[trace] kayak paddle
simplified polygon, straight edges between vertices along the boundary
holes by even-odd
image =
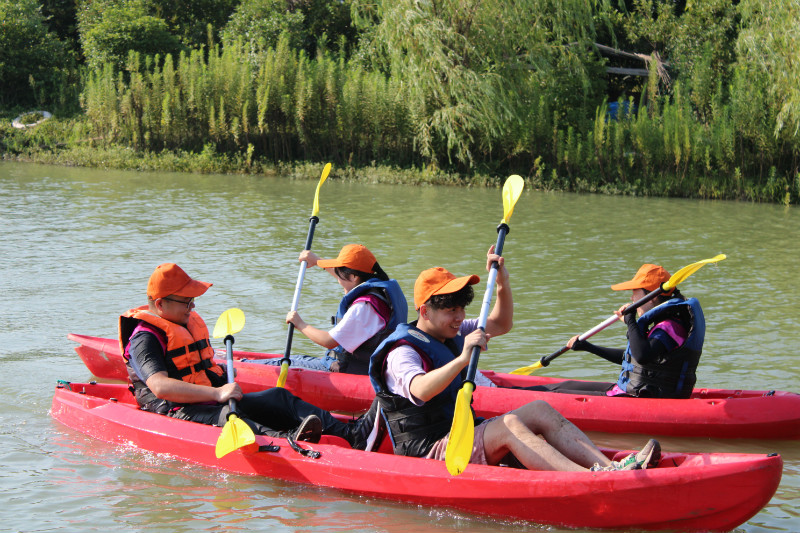
[[[626,308],[623,314],[628,314],[633,312],[644,304],[660,295],[671,290],[703,266],[703,265],[720,261],[726,258],[726,254],[720,254],[712,258],[702,260],[684,267],[671,276],[669,280],[656,289],[652,291]],[[510,372],[511,374],[522,375],[528,375],[540,368],[548,366],[553,359],[570,350],[566,345],[555,352],[547,356],[543,357],[537,362],[531,365],[519,368]],[[587,339],[619,320],[618,316],[614,314],[601,323],[589,330],[579,336],[578,340],[582,341]]]
[[[310,250],[313,238],[315,227],[319,220],[317,215],[319,211],[319,198],[320,188],[327,178],[331,169],[331,164],[327,163],[323,169],[315,194],[309,228],[304,250]],[[288,368],[291,363],[290,356],[293,337],[294,324],[290,323],[288,328],[287,339],[283,358],[281,360],[281,368],[276,387],[284,387],[288,373]],[[307,265],[307,261],[302,261],[300,266],[293,299],[291,307],[291,311],[296,311],[298,307],[300,294]]]
[[[472,351],[467,369],[466,377],[461,388],[458,393],[454,410],[454,416],[445,453],[445,461],[448,471],[453,475],[458,475],[463,472],[469,462],[472,452],[474,437],[474,420],[471,408],[472,396],[475,387],[474,380],[481,347],[475,346]],[[513,212],[514,207],[524,188],[524,181],[519,175],[512,175],[506,181],[502,191],[504,214],[500,224],[497,228],[498,236],[495,248],[495,253],[501,256],[505,238],[510,229],[507,223]],[[479,317],[478,328],[485,330],[489,310],[498,271],[498,263],[494,262],[491,267]]]
[[[255,443],[255,436],[250,426],[236,415],[236,401],[230,398],[229,403],[230,411],[216,444],[216,457],[220,458],[235,450]],[[213,333],[214,338],[224,337],[226,347],[227,361],[226,367],[228,383],[234,383],[234,372],[232,356],[232,346],[234,342],[233,334],[238,332],[243,328],[245,321],[244,313],[239,308],[232,308],[223,312],[216,323]]]

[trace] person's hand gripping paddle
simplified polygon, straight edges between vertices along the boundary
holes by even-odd
[[[320,188],[327,178],[331,169],[331,164],[327,163],[323,169],[315,194],[309,228],[304,250],[310,250],[314,234],[315,227],[319,220],[317,215],[319,211],[319,198]],[[294,324],[290,323],[288,329],[286,344],[283,358],[281,360],[281,368],[276,387],[284,387],[286,382],[289,367],[291,363],[290,356],[293,337]],[[302,261],[300,267],[291,308],[291,311],[296,311],[298,307],[301,290],[307,265],[307,261]]]
[[[628,306],[625,310],[623,314],[633,313],[637,309],[647,302],[666,292],[670,291],[687,278],[706,264],[715,263],[726,258],[726,254],[720,254],[712,258],[699,261],[684,267],[671,276],[669,280],[637,301]],[[565,346],[555,352],[542,358],[534,364],[522,367],[512,371],[511,374],[524,375],[528,375],[540,368],[548,366],[552,360],[570,350],[569,346]],[[619,320],[618,316],[614,314],[601,323],[589,330],[579,336],[578,340],[582,341],[587,339]]]
[[[474,438],[474,419],[471,407],[472,395],[475,387],[474,381],[481,348],[477,346],[472,351],[467,369],[466,377],[461,388],[458,393],[455,406],[453,420],[445,453],[445,461],[448,471],[453,475],[458,475],[464,471],[471,457]],[[498,255],[502,255],[504,240],[510,229],[507,223],[511,216],[515,205],[521,194],[524,187],[524,180],[519,175],[512,175],[505,182],[502,193],[504,215],[497,229],[498,236],[494,251]],[[498,265],[495,261],[491,267],[479,317],[478,328],[485,330],[490,305],[498,272]]]
[[[230,411],[218,439],[215,451],[216,457],[220,458],[235,450],[255,443],[255,436],[252,430],[246,422],[238,417],[235,400],[229,399],[229,405]],[[228,383],[234,383],[234,372],[232,354],[232,346],[234,342],[233,334],[239,332],[245,324],[245,315],[239,308],[231,308],[222,313],[215,326],[213,333],[214,338],[224,337],[226,348],[227,362],[226,366]]]

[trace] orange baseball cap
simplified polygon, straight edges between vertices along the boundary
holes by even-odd
[[[374,267],[377,261],[374,255],[364,246],[360,244],[350,244],[343,247],[340,251],[337,259],[317,260],[317,266],[324,268],[346,267],[361,272],[370,273],[374,273]]]
[[[417,310],[434,295],[449,294],[454,293],[469,285],[477,284],[480,280],[479,276],[473,275],[458,277],[455,276],[443,267],[435,267],[424,271],[419,275],[415,283],[414,290],[414,303]]]
[[[633,279],[617,284],[611,286],[611,290],[621,290],[644,289],[648,291],[653,291],[669,280],[671,276],[665,269],[660,266],[652,264],[644,264],[637,272]]]
[[[198,297],[205,293],[212,284],[192,279],[184,270],[174,263],[165,263],[158,266],[150,277],[148,282],[147,295],[153,299],[163,298],[170,295],[174,295],[182,297]]]

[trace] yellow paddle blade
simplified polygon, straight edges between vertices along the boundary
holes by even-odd
[[[216,457],[220,458],[235,450],[249,445],[255,443],[255,436],[251,428],[242,420],[232,413],[223,427],[217,442],[215,450]]]
[[[284,388],[287,379],[288,373],[288,369],[289,365],[288,362],[284,362],[281,364],[281,368],[278,380],[277,381],[276,386],[280,388]]]
[[[715,263],[727,258],[725,254],[720,254],[712,258],[699,261],[682,268],[670,277],[668,281],[662,285],[662,289],[666,292],[671,290],[706,264]]]
[[[313,203],[312,216],[317,216],[319,209],[319,198],[320,188],[327,178],[330,172],[331,168],[331,163],[327,163],[323,169],[320,180],[317,186],[314,201]]]
[[[471,457],[474,439],[474,421],[470,407],[474,385],[467,381],[459,391],[457,396],[453,421],[445,453],[445,461],[447,469],[451,475],[459,475],[464,471]]]
[[[519,368],[510,372],[510,374],[519,375],[528,375],[542,367],[541,361],[537,361],[537,362],[531,365]]]
[[[506,223],[511,217],[513,213],[514,207],[524,188],[524,180],[518,175],[511,175],[506,181],[503,187],[502,195],[503,199],[504,215],[501,223]]]
[[[214,328],[213,333],[213,338],[219,338],[234,334],[240,331],[244,327],[245,321],[245,316],[242,310],[235,308],[230,308],[222,313],[218,319]]]

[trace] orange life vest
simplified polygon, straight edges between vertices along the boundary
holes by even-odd
[[[126,312],[119,319],[119,334],[121,351],[127,359],[126,349],[133,332],[142,320],[166,333],[167,339],[165,358],[169,377],[200,385],[214,386],[207,373],[212,373],[221,378],[224,374],[223,368],[213,362],[214,351],[210,345],[208,328],[202,318],[192,310],[188,324],[185,327],[162,318],[151,312],[146,305]]]

